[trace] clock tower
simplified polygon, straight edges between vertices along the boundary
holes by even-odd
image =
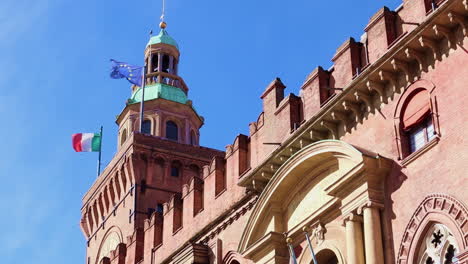
[[[87,241],[86,252],[87,264],[114,263],[113,259],[125,259],[125,262],[114,262],[119,264],[140,262],[143,257],[145,220],[152,216],[162,223],[164,212],[170,209],[176,215],[173,225],[174,230],[182,221],[182,201],[183,187],[191,183],[196,186],[197,192],[203,192],[202,167],[207,165],[216,157],[224,157],[224,152],[199,146],[200,128],[204,122],[203,117],[199,115],[188,98],[189,87],[179,75],[180,54],[177,42],[166,32],[166,24],[162,21],[159,34],[151,37],[145,47],[144,56],[146,71],[143,120],[141,132],[139,128],[140,120],[140,104],[142,100],[142,87],[131,86],[131,94],[122,111],[117,117],[118,133],[118,151],[84,196],[80,224]]]

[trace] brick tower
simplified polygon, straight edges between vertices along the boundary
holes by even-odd
[[[218,156],[224,157],[224,152],[199,146],[199,130],[205,120],[196,112],[187,96],[189,88],[178,74],[178,67],[180,55],[177,43],[167,32],[163,22],[159,34],[150,38],[144,53],[146,68],[146,75],[144,117],[140,131],[139,109],[142,98],[142,89],[137,86],[132,86],[132,93],[123,110],[117,117],[118,133],[118,152],[84,196],[82,209],[81,228],[87,240],[87,264],[110,263],[137,263],[143,258],[145,221],[151,217],[153,224],[162,226],[165,212],[173,214],[172,232],[177,232],[182,223],[182,195],[184,186],[188,186],[198,193],[199,201],[193,200],[194,211],[201,208],[203,193],[202,167],[208,164]],[[161,234],[154,234],[154,243],[163,238]]]

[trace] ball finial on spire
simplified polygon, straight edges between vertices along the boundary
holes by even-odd
[[[167,27],[167,23],[163,21],[162,20],[159,24],[159,26],[161,29],[165,29]]]

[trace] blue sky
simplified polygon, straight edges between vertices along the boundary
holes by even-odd
[[[85,263],[85,240],[79,228],[81,201],[82,196],[95,179],[97,153],[75,153],[71,147],[71,134],[79,132],[98,132],[99,126],[104,125],[103,158],[104,165],[110,161],[116,150],[116,133],[115,116],[120,113],[130,93],[130,87],[126,81],[109,79],[109,59],[113,58],[135,64],[142,64],[144,48],[151,28],[156,30],[160,13],[161,0],[81,0],[1,0],[0,5],[0,102],[2,150],[0,154],[0,175],[3,187],[0,193],[0,256],[5,264],[28,263]],[[189,95],[198,111],[207,120],[201,131],[201,145],[222,149],[239,133],[248,134],[248,123],[256,119],[261,110],[260,94],[275,77],[280,77],[287,86],[287,92],[297,93],[306,76],[318,65],[328,68],[336,48],[350,36],[359,39],[370,17],[385,4],[394,10],[401,0],[359,0],[321,1],[239,0],[227,1],[213,0],[197,1],[167,0],[167,30],[178,42],[181,49],[180,75],[184,78],[190,89]]]

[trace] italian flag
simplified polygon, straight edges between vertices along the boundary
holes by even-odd
[[[100,133],[78,133],[72,135],[72,141],[73,147],[76,152],[99,152],[101,147],[101,137]]]

